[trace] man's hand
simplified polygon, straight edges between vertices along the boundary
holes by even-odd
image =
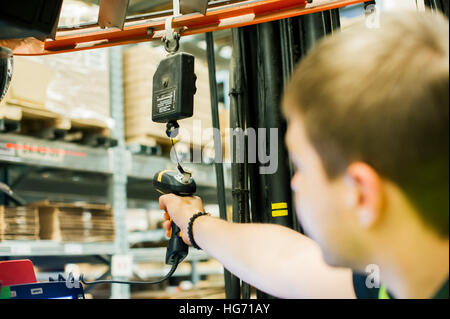
[[[166,220],[163,224],[164,229],[166,229],[166,234],[169,238],[171,225],[170,217],[177,226],[181,229],[183,241],[190,246],[191,244],[188,237],[187,230],[189,219],[195,214],[199,212],[204,212],[204,210],[201,198],[197,196],[187,197],[183,197],[172,194],[168,194],[160,196],[159,201],[159,205],[161,209],[165,211],[164,216],[165,220]]]

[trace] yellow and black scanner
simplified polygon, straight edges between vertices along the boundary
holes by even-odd
[[[163,170],[156,173],[153,180],[153,185],[157,191],[163,194],[173,193],[179,196],[192,196],[196,191],[196,184],[190,173],[183,169],[183,173],[178,170]]]
[[[163,194],[173,193],[179,196],[192,196],[196,190],[196,184],[190,173],[184,170],[179,165],[179,170],[163,170],[156,173],[153,180],[154,187],[159,192]],[[166,254],[166,264],[172,265],[176,262],[179,263],[188,255],[188,246],[183,241],[180,229],[176,224],[172,222],[171,237],[168,244]]]

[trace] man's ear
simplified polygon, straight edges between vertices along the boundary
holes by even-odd
[[[372,167],[365,163],[361,162],[354,162],[347,167],[347,178],[351,180],[353,185],[352,196],[353,197],[352,204],[355,208],[357,220],[358,220],[360,225],[365,228],[370,228],[379,220],[381,211],[383,197],[382,194],[382,182],[380,177],[376,171]]]

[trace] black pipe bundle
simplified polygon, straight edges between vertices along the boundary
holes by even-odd
[[[339,13],[337,9],[329,12],[324,12],[236,29],[232,31],[233,43],[233,52],[231,76],[231,91],[230,118],[232,128],[238,128],[244,131],[252,127],[256,133],[256,144],[265,133],[265,145],[260,144],[252,148],[258,154],[261,146],[270,151],[270,143],[277,142],[277,170],[269,174],[260,174],[261,164],[248,161],[258,156],[248,153],[248,143],[252,142],[247,135],[245,146],[246,152],[245,163],[232,163],[233,185],[233,221],[240,222],[274,223],[301,231],[294,210],[290,187],[290,181],[293,171],[284,142],[286,123],[282,116],[280,104],[284,86],[288,81],[296,63],[314,44],[321,37],[339,27]],[[279,129],[275,140],[270,138],[272,133],[269,128]],[[274,298],[264,293],[257,291],[257,298]],[[233,148],[232,152],[236,151],[237,140],[232,142]],[[248,294],[248,289],[243,282],[242,286]],[[258,127],[266,130],[258,131]]]

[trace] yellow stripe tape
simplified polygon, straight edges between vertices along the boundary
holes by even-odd
[[[287,203],[285,202],[280,202],[278,203],[273,203],[271,204],[272,208],[272,210],[277,209],[287,209]]]
[[[287,216],[288,214],[288,210],[275,210],[273,211],[272,212],[272,217],[274,217]]]

